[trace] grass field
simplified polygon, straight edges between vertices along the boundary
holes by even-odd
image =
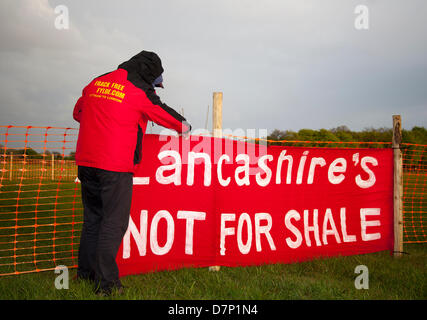
[[[122,282],[126,288],[124,295],[104,298],[98,297],[92,292],[92,284],[86,281],[80,282],[71,279],[77,270],[71,268],[69,289],[57,290],[54,285],[56,275],[53,271],[2,277],[0,279],[0,299],[80,299],[156,299],[231,299],[264,299],[268,300],[289,299],[418,299],[425,300],[427,296],[426,266],[427,258],[427,246],[422,244],[414,244],[405,246],[405,251],[409,253],[400,258],[393,258],[387,251],[371,254],[315,260],[297,264],[281,264],[249,267],[223,268],[218,272],[211,272],[206,268],[193,268],[122,277]],[[356,289],[353,282],[357,276],[354,272],[356,265],[366,265],[369,271],[369,289]]]
[[[25,179],[21,181],[19,180],[3,181],[0,194],[0,274],[11,273],[16,271],[23,272],[31,270],[51,268],[58,264],[72,265],[76,263],[75,258],[77,254],[80,233],[82,222],[82,206],[80,196],[80,185],[70,181],[61,181]]]

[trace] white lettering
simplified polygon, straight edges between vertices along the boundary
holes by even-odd
[[[355,7],[354,13],[358,15],[355,19],[354,23],[354,27],[358,30],[368,30],[369,28],[369,10],[367,6],[365,5],[359,5]]]
[[[172,246],[174,239],[174,233],[175,229],[174,222],[173,218],[167,210],[159,210],[154,216],[151,223],[150,232],[150,244],[152,252],[156,255],[163,255],[167,254],[170,250]],[[166,242],[163,246],[159,246],[157,234],[158,230],[158,224],[161,219],[165,219],[167,223],[167,237]]]
[[[346,242],[355,242],[356,240],[356,236],[354,235],[349,235],[347,234],[346,217],[346,208],[341,208],[340,211],[341,229],[343,237],[343,241]]]
[[[301,218],[300,214],[295,210],[290,210],[285,216],[285,225],[288,229],[290,231],[296,236],[296,240],[292,241],[290,237],[286,237],[286,242],[290,248],[295,249],[299,247],[302,243],[302,236],[300,231],[291,223],[291,219],[296,219],[294,220],[299,221]]]
[[[235,178],[237,185],[241,186],[246,185],[250,185],[249,175],[250,167],[250,160],[248,155],[246,154],[240,154],[236,156],[236,162],[240,161],[244,161],[243,165],[237,167],[235,171]],[[243,172],[245,177],[241,178],[239,176],[239,174]]]
[[[315,169],[317,165],[320,165],[322,167],[326,165],[326,162],[324,158],[319,157],[317,158],[315,157],[311,159],[311,163],[310,165],[308,178],[307,180],[307,184],[313,184],[314,177],[315,173]]]
[[[319,237],[318,216],[318,210],[314,208],[313,213],[313,225],[309,226],[308,222],[309,214],[309,210],[304,210],[304,228],[306,244],[309,248],[311,246],[311,242],[309,232],[313,230],[315,238],[316,244],[316,246],[321,246],[320,237]]]
[[[276,250],[276,248],[273,240],[270,234],[270,232],[272,225],[272,218],[270,214],[266,213],[256,213],[255,216],[255,231],[256,249],[258,252],[262,250],[261,243],[261,234],[265,235],[272,251]],[[260,224],[261,220],[265,220],[267,221],[267,225],[261,226]]]
[[[361,208],[360,210],[361,224],[361,236],[363,241],[369,241],[376,240],[381,238],[381,233],[374,233],[368,234],[366,229],[369,227],[380,226],[381,224],[379,220],[375,220],[369,221],[366,220],[366,216],[371,215],[375,216],[379,216],[380,214],[380,208]]]
[[[188,211],[178,211],[177,216],[178,219],[185,219],[186,221],[186,231],[185,250],[185,254],[190,255],[194,254],[193,253],[193,244],[194,224],[194,220],[205,220],[206,216],[206,212]]]
[[[340,237],[336,228],[333,217],[332,212],[330,208],[327,208],[325,214],[323,224],[323,232],[322,234],[324,246],[328,244],[327,240],[327,236],[330,235],[334,235],[337,243],[341,243]],[[328,229],[328,221],[331,226],[331,229]]]
[[[141,210],[140,217],[140,230],[139,232],[131,217],[129,217],[129,221],[128,228],[123,238],[123,259],[128,259],[130,256],[130,235],[132,234],[138,249],[140,256],[146,256],[147,236],[147,224],[148,210]]]
[[[280,184],[281,182],[281,174],[282,162],[285,160],[289,161],[288,162],[286,178],[286,184],[291,184],[291,178],[292,170],[293,158],[291,155],[285,156],[286,152],[286,150],[282,150],[280,154],[277,162],[276,179],[276,184]]]
[[[187,181],[187,185],[193,185],[194,183],[195,159],[198,158],[202,158],[204,161],[205,166],[204,167],[204,186],[210,186],[211,184],[211,166],[212,166],[210,157],[209,155],[205,153],[201,153],[189,152],[188,155],[188,162]]]
[[[225,255],[226,248],[225,247],[225,237],[227,236],[234,235],[235,233],[235,228],[233,227],[226,228],[225,223],[228,221],[235,221],[235,214],[221,214],[221,218],[220,237],[220,255]]]
[[[158,168],[156,172],[156,180],[161,184],[169,184],[173,183],[176,185],[181,185],[181,158],[180,154],[176,151],[170,150],[159,152],[158,157],[161,162],[164,157],[172,157],[175,161],[175,163],[168,165],[163,165]],[[168,170],[174,170],[173,174],[167,177],[164,176],[164,171]]]
[[[361,161],[361,166],[364,171],[369,174],[368,180],[362,180],[362,179],[360,174],[356,176],[355,180],[357,184],[360,188],[369,188],[373,186],[375,184],[376,180],[375,174],[369,168],[367,165],[369,163],[373,165],[374,166],[378,166],[378,162],[376,158],[371,157],[367,156],[368,157],[363,157]]]
[[[57,5],[54,10],[55,14],[59,14],[58,15],[55,19],[54,24],[56,29],[61,30],[63,29],[68,30],[69,28],[69,11],[67,6],[63,5]]]
[[[265,160],[272,161],[274,156],[270,155],[265,155],[261,157],[260,157],[258,161],[258,166],[266,173],[266,177],[265,178],[261,178],[261,174],[259,171],[256,175],[256,180],[258,184],[259,185],[263,187],[267,186],[271,180],[272,172],[265,162],[267,161]]]
[[[345,179],[345,175],[343,173],[346,171],[347,167],[347,163],[345,159],[343,158],[340,158],[336,159],[330,164],[328,172],[328,178],[330,183],[335,184],[339,184]],[[336,175],[334,174],[336,173],[340,173],[342,174]]]
[[[297,184],[301,184],[302,182],[304,169],[307,156],[309,152],[308,151],[304,151],[303,154],[303,156],[301,157],[297,173],[297,178],[296,182]]]
[[[221,155],[218,161],[217,168],[217,175],[220,185],[225,187],[228,186],[231,180],[231,179],[229,176],[228,178],[224,180],[222,174],[222,164],[225,159],[228,162],[230,162],[230,157],[226,154],[222,154],[224,155]]]
[[[237,232],[237,241],[239,249],[239,251],[243,254],[248,254],[251,248],[252,240],[252,225],[250,217],[247,213],[242,213],[239,218]],[[244,222],[246,222],[247,230],[247,235],[248,235],[246,243],[243,243],[242,235],[242,231]]]

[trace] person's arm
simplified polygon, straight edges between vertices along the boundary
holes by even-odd
[[[87,87],[85,87],[82,92],[82,95],[78,100],[74,108],[73,112],[73,116],[74,120],[80,123],[81,117],[81,113],[83,106],[83,102]]]
[[[150,121],[152,121],[166,128],[174,130],[181,134],[189,133],[191,130],[191,126],[186,120],[186,119],[173,109],[162,102],[156,94],[154,90],[150,91],[146,93],[148,98],[152,105],[150,106],[146,106],[143,110],[144,113]]]
[[[83,103],[83,96],[79,98],[74,108],[73,115],[74,120],[80,123],[81,116],[81,112]]]

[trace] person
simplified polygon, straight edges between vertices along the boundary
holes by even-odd
[[[156,87],[163,87],[163,69],[161,61],[155,52],[143,51],[119,65],[117,69],[93,79],[84,89],[74,108],[73,117],[80,125],[75,157],[78,168],[78,177],[81,182],[81,191],[84,214],[78,257],[77,278],[95,281],[96,294],[109,295],[116,289],[123,291],[116,262],[116,255],[128,226],[131,205],[133,173],[136,165],[141,162],[142,142],[148,120],[187,136],[191,130],[191,126],[184,117],[161,101],[155,90]]]

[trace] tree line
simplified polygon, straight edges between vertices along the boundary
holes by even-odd
[[[392,140],[393,130],[389,128],[381,128],[377,129],[371,128],[360,131],[351,131],[347,126],[340,126],[329,130],[323,129],[318,130],[302,129],[297,132],[289,130],[275,130],[267,137],[268,145],[283,145],[313,147],[349,147],[349,142],[360,142],[352,147],[364,148],[368,147],[383,148],[390,148]],[[424,171],[427,167],[427,154],[426,150],[427,140],[427,130],[423,127],[416,127],[409,130],[402,129],[402,142],[407,145],[400,145],[403,153],[403,167],[405,171]],[[368,144],[368,142],[386,142],[390,144]],[[335,143],[321,143],[326,141]],[[312,143],[307,143],[307,141],[312,141]],[[292,142],[294,141],[302,141],[300,142]]]
[[[285,140],[290,141],[320,141],[343,142],[391,142],[393,133],[392,129],[388,128],[381,128],[377,129],[373,128],[369,128],[362,131],[352,131],[346,126],[339,126],[330,130],[324,129],[317,130],[307,129],[302,129],[297,132],[289,130],[284,130],[274,129],[267,138],[268,140],[279,141]],[[402,129],[402,135],[403,143],[419,144],[426,145],[427,143],[427,130],[423,127],[418,127],[417,126],[409,130]]]
[[[55,160],[75,160],[75,152],[72,152],[68,155],[64,155],[57,151],[52,151],[46,150],[40,153],[29,147],[24,149],[10,148],[6,148],[6,151],[2,144],[0,144],[0,156],[5,156],[13,155],[15,159],[23,158],[24,155],[32,159],[41,159],[50,160],[53,154]]]

